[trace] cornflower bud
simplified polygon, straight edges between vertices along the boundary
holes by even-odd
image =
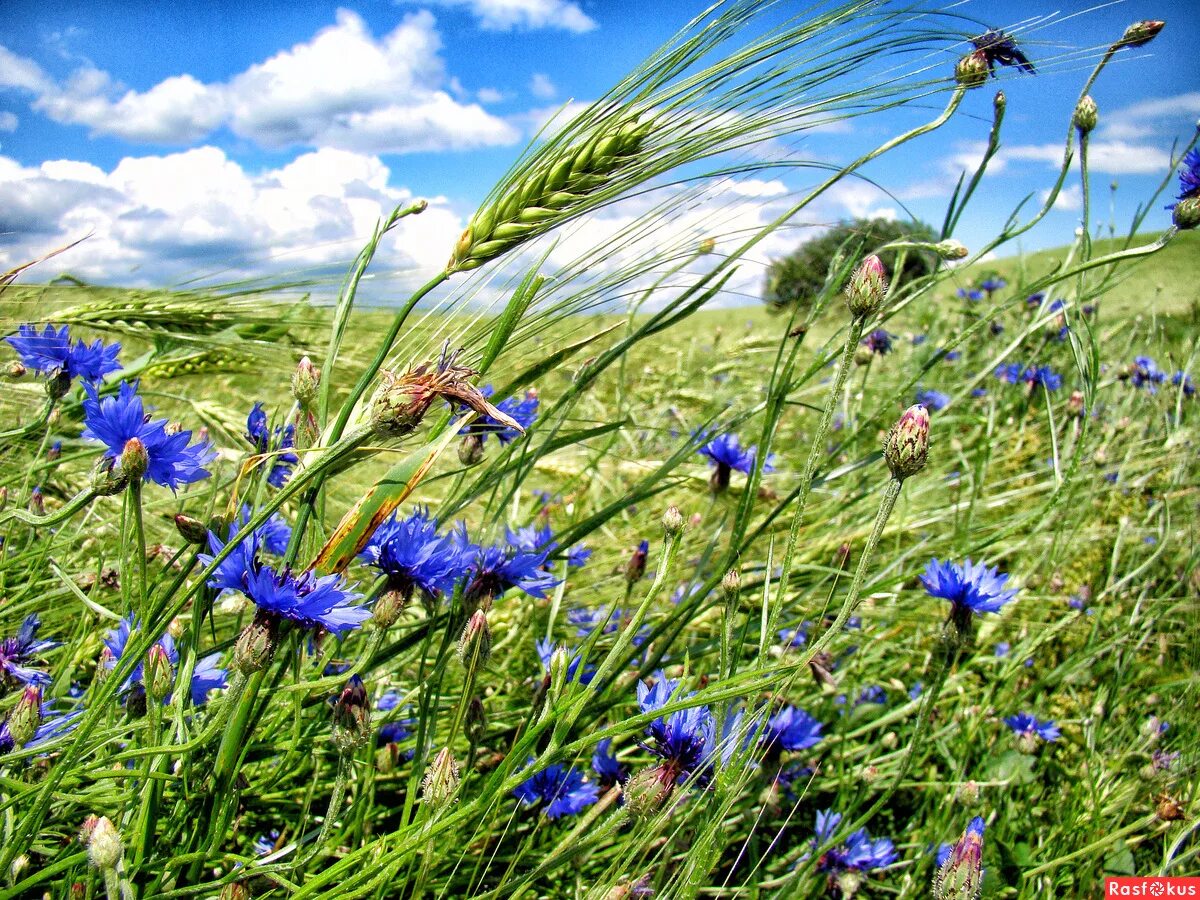
[[[674,790],[674,782],[666,778],[664,767],[656,766],[636,772],[622,787],[625,809],[633,818],[642,818],[652,815],[662,809],[669,800]]]
[[[1165,26],[1165,22],[1160,20],[1143,20],[1132,24],[1128,26],[1122,37],[1115,43],[1114,48],[1129,47],[1133,48],[1143,46],[1155,38]]]
[[[738,569],[730,569],[721,580],[721,587],[727,603],[736,603],[740,590],[741,579]]]
[[[291,383],[292,395],[302,409],[310,409],[317,399],[321,375],[320,369],[313,364],[306,354],[301,359],[292,375]]]
[[[93,866],[102,871],[115,870],[123,857],[123,845],[119,834],[113,824],[106,816],[90,817],[85,821],[84,828],[86,835],[80,834],[86,844],[89,860]]]
[[[962,57],[956,65],[955,76],[957,83],[962,87],[969,89],[980,87],[986,83],[988,72],[987,56],[983,51],[977,50]]]
[[[30,510],[37,515],[41,516],[45,515],[45,507],[44,496],[40,486],[34,486],[30,492],[29,505]]]
[[[979,897],[983,878],[982,853],[985,824],[981,817],[974,817],[934,878],[933,887],[933,900],[975,900]]]
[[[155,643],[148,652],[144,670],[144,682],[148,698],[154,702],[161,702],[170,694],[173,684],[174,673],[170,660],[165,649],[161,643]]]
[[[14,361],[7,366],[6,376],[14,380],[22,378],[27,373],[27,369],[20,361]]]
[[[483,459],[485,446],[483,434],[472,432],[463,437],[458,449],[458,458],[463,465],[470,466],[476,465]]]
[[[707,238],[702,240],[698,246],[697,250],[699,254],[709,254],[715,251],[716,243],[715,239]]]
[[[61,441],[55,441],[46,453],[46,458],[49,463],[57,460],[61,457],[62,451],[62,445]]]
[[[888,290],[886,271],[881,260],[875,255],[870,255],[863,259],[852,275],[845,289],[847,304],[852,315],[856,318],[864,318],[878,311],[882,306]]]
[[[386,590],[376,601],[372,609],[372,624],[381,631],[388,629],[396,622],[407,605],[407,599],[402,591],[394,590]]]
[[[964,805],[971,806],[978,802],[980,795],[980,789],[978,783],[972,780],[963,783],[956,788],[955,801]]]
[[[218,896],[218,900],[249,900],[250,896],[249,891],[242,882],[231,882],[224,886]]]
[[[236,640],[234,650],[234,666],[246,676],[266,668],[273,656],[278,634],[278,620],[273,616],[259,612],[251,623],[244,628]]]
[[[947,239],[940,242],[936,245],[937,252],[940,257],[945,260],[956,260],[966,258],[969,254],[968,248],[959,241],[952,239]]]
[[[1179,230],[1191,230],[1200,226],[1200,197],[1189,197],[1178,201],[1173,212],[1173,223]]]
[[[1079,389],[1073,391],[1068,400],[1068,411],[1070,415],[1077,418],[1082,416],[1084,412],[1084,395]]]
[[[926,466],[930,420],[928,411],[923,405],[914,405],[905,411],[886,436],[883,445],[884,457],[893,477],[899,480],[915,475]]]
[[[672,504],[666,511],[663,516],[662,523],[665,533],[669,536],[673,536],[681,532],[684,526],[684,521],[679,509]]]
[[[21,696],[9,715],[7,723],[10,737],[15,748],[22,748],[33,739],[41,722],[41,688],[36,685],[29,685],[24,688]]]
[[[180,513],[175,515],[174,522],[177,531],[184,540],[191,544],[202,545],[207,543],[208,530],[203,523],[193,517]]]
[[[465,717],[464,730],[469,741],[474,745],[481,744],[486,735],[487,720],[485,710],[481,700],[477,697],[472,697],[468,704]]]
[[[490,656],[492,640],[490,629],[484,609],[476,609],[469,618],[461,634],[457,650],[458,657],[469,673],[474,674],[485,664]]]
[[[332,740],[340,752],[344,754],[352,753],[368,741],[370,734],[370,705],[362,678],[356,674],[350,678],[334,705],[332,720]]]
[[[0,486],[0,511],[6,508],[8,499],[8,490],[7,486]]]
[[[64,396],[70,390],[71,380],[69,374],[65,371],[60,369],[56,369],[48,374],[45,386],[47,395],[53,400],[57,400]]]
[[[460,766],[447,746],[441,750],[427,769],[422,782],[422,801],[430,806],[434,811],[438,811],[454,801],[460,781]]]
[[[628,584],[632,585],[642,578],[645,572],[649,546],[647,540],[642,540],[637,547],[627,562],[625,569],[625,578]]]
[[[1086,134],[1090,132],[1096,127],[1098,120],[1098,106],[1090,95],[1085,95],[1078,103],[1074,111],[1073,120],[1074,125],[1081,133]]]
[[[134,437],[129,439],[125,444],[118,462],[119,467],[126,475],[130,481],[136,481],[144,475],[148,466],[148,456],[147,449],[139,438]]]

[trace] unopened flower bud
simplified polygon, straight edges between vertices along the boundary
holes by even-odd
[[[395,770],[398,760],[398,748],[396,744],[392,743],[388,743],[376,750],[374,758],[377,771],[382,774],[388,774]]]
[[[1115,47],[1140,47],[1154,39],[1161,31],[1165,25],[1165,21],[1157,20],[1144,20],[1129,25],[1121,38],[1116,42]]]
[[[886,272],[882,262],[877,255],[871,255],[864,258],[852,275],[845,289],[847,304],[852,315],[857,318],[864,318],[878,311],[883,304],[888,288]]]
[[[378,434],[388,437],[401,437],[415,430],[431,406],[435,396],[434,392],[421,385],[416,379],[384,371],[382,383],[377,389],[369,404],[371,425]]]
[[[715,250],[716,242],[714,238],[707,238],[702,240],[698,246],[697,250],[699,254],[707,254],[711,253]]]
[[[727,602],[736,602],[740,591],[741,582],[739,570],[735,569],[730,569],[721,580],[721,587]]]
[[[93,821],[85,822],[85,828],[88,832],[86,841],[89,860],[93,866],[103,871],[115,869],[121,861],[123,854],[123,845],[119,834],[113,824],[107,817],[101,816]]]
[[[899,739],[897,733],[894,731],[888,731],[881,737],[881,746],[885,749],[891,750],[898,746]]]
[[[360,676],[356,674],[350,678],[334,704],[332,719],[332,740],[339,751],[344,754],[352,753],[367,742],[370,735],[370,705],[365,686]]]
[[[839,873],[835,878],[838,895],[846,900],[850,900],[856,896],[861,888],[864,881],[863,875],[857,869],[848,869]]]
[[[57,400],[64,396],[70,390],[71,380],[69,375],[66,371],[59,369],[55,369],[49,373],[45,385],[47,395],[53,400]]]
[[[628,560],[625,569],[625,580],[631,585],[641,579],[644,575],[646,567],[649,546],[648,541],[642,540]]]
[[[969,89],[980,87],[986,83],[988,72],[988,64],[986,55],[983,51],[977,50],[962,57],[958,62],[955,69],[955,77],[958,84],[963,87]]]
[[[45,515],[45,501],[43,492],[39,486],[34,486],[30,492],[29,505],[30,511],[39,516]]]
[[[464,722],[464,731],[469,741],[475,745],[481,744],[486,736],[487,721],[486,714],[482,701],[477,697],[472,697],[468,704]]]
[[[1068,411],[1070,415],[1077,418],[1082,416],[1085,412],[1084,401],[1084,395],[1079,389],[1073,391],[1068,400]]]
[[[169,695],[173,686],[173,669],[165,648],[161,643],[155,643],[149,650],[144,668],[144,683],[149,699],[154,702],[161,702]]]
[[[233,659],[235,667],[244,674],[248,675],[266,668],[273,656],[278,632],[278,622],[274,616],[260,613],[240,633],[235,643]]]
[[[459,659],[469,672],[474,673],[486,664],[490,656],[492,640],[490,629],[485,612],[481,609],[477,609],[472,614],[464,627],[459,640],[457,651]]]
[[[671,505],[665,512],[663,516],[662,523],[665,533],[669,536],[673,536],[681,532],[684,526],[684,521],[680,511],[677,506]]]
[[[669,800],[673,792],[674,785],[662,768],[657,766],[641,770],[633,775],[622,787],[625,810],[635,818],[643,818],[659,812]]]
[[[959,241],[952,239],[947,239],[940,242],[936,245],[938,255],[945,260],[956,260],[966,258],[969,254],[968,248]]]
[[[407,605],[407,599],[402,591],[396,590],[387,590],[377,599],[372,609],[372,624],[381,631],[390,628],[397,620]]]
[[[980,795],[980,789],[978,783],[972,780],[963,783],[956,788],[955,801],[967,806],[973,806],[978,802]]]
[[[1080,132],[1086,134],[1090,132],[1096,127],[1098,120],[1098,106],[1090,95],[1085,95],[1078,103],[1075,109],[1073,117],[1073,123]]]
[[[869,347],[860,345],[854,352],[853,361],[857,366],[865,366],[871,363],[874,355],[872,351]]]
[[[20,361],[14,361],[6,368],[6,376],[14,380],[22,378],[27,373],[27,369]]]
[[[307,354],[300,361],[292,376],[291,386],[294,399],[304,409],[310,409],[317,400],[320,382],[321,372],[311,361]]]
[[[202,545],[206,544],[208,537],[208,530],[203,523],[193,517],[180,513],[175,515],[174,520],[177,531],[184,540],[191,544]]]
[[[42,720],[41,709],[42,696],[40,686],[29,685],[24,688],[21,696],[9,715],[7,722],[8,732],[15,748],[22,748],[33,739]]]
[[[46,456],[47,462],[52,462],[58,460],[62,454],[62,445],[61,441],[55,441],[47,452]]]
[[[884,457],[894,478],[903,479],[916,474],[925,467],[928,449],[930,420],[928,411],[923,405],[914,405],[904,412],[885,438],[883,447]]]
[[[933,879],[933,900],[975,900],[979,897],[983,878],[982,854],[985,825],[983,818],[974,817]]]
[[[218,896],[218,900],[249,900],[250,896],[248,889],[242,882],[232,882],[225,885],[221,890]]]
[[[458,458],[463,465],[470,466],[478,464],[484,458],[485,445],[484,434],[473,432],[465,435],[458,449]]]
[[[134,437],[129,439],[125,444],[118,462],[119,467],[126,475],[130,481],[141,479],[148,467],[148,455],[146,447],[139,438]]]
[[[454,801],[460,781],[460,767],[448,747],[441,750],[426,770],[422,783],[422,800],[436,811],[441,809]]]
[[[1191,230],[1200,226],[1200,195],[1179,200],[1173,212],[1173,223],[1179,230]]]
[[[0,512],[7,506],[8,496],[8,490],[7,486],[0,486]]]

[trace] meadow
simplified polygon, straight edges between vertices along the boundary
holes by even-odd
[[[305,301],[284,284],[136,290],[36,279],[53,259],[4,279],[0,350],[0,707],[0,867],[3,897],[664,897],[1097,897],[1107,875],[1200,875],[1196,785],[1200,471],[1197,399],[1200,158],[1190,145],[1123,236],[1089,220],[1057,250],[1020,255],[1012,245],[1087,168],[1088,90],[1114,55],[1154,39],[1162,23],[1136,23],[1093,62],[1065,131],[1064,164],[1044,204],[999,221],[990,246],[965,248],[952,239],[981,171],[963,176],[937,243],[842,248],[819,295],[782,313],[714,306],[747,253],[867,159],[849,160],[766,229],[670,244],[659,230],[709,183],[762,169],[736,152],[833,116],[863,116],[932,96],[945,111],[876,151],[925,137],[987,82],[988,65],[1020,67],[1010,38],[980,42],[890,7],[856,3],[746,38],[756,5],[737,4],[702,19],[578,118],[529,149],[481,206],[440,274],[394,306],[355,302],[378,245],[421,204],[400,209],[369,236],[332,305]],[[679,196],[567,264],[549,263],[549,242],[590,215],[670,179]],[[935,46],[954,50],[901,75],[879,62]],[[884,253],[928,257],[932,274],[906,281]]]

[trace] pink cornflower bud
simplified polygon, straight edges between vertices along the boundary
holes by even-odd
[[[901,480],[916,474],[924,468],[927,458],[930,421],[928,410],[923,405],[914,405],[905,411],[885,437],[883,449],[885,460],[894,478]]]
[[[191,544],[201,545],[207,543],[208,530],[203,523],[192,517],[181,513],[175,515],[174,522],[177,531],[184,540]]]
[[[976,900],[979,896],[983,879],[982,854],[985,823],[981,817],[974,817],[933,879],[933,895],[936,900]]]
[[[339,751],[345,754],[352,753],[365,744],[370,736],[370,705],[363,679],[356,674],[350,678],[334,704],[332,720],[332,740]]]
[[[427,769],[422,781],[422,800],[436,811],[442,809],[455,800],[460,780],[460,767],[448,747],[441,750]]]
[[[9,715],[7,722],[8,732],[15,748],[22,748],[33,739],[42,720],[41,709],[42,694],[39,685],[29,685],[24,688],[21,696]]]
[[[1133,48],[1143,46],[1155,38],[1165,26],[1165,22],[1160,20],[1143,20],[1132,24],[1128,26],[1122,37],[1114,44],[1114,48],[1129,47]]]
[[[1074,111],[1073,120],[1074,125],[1081,133],[1086,134],[1092,131],[1098,123],[1098,106],[1090,95],[1085,95],[1078,103]]]
[[[149,461],[146,447],[139,438],[133,437],[126,442],[119,459],[119,467],[129,480],[134,481],[141,479],[147,470]]]
[[[123,845],[119,834],[113,824],[107,817],[102,816],[98,818],[92,817],[85,821],[86,841],[89,860],[93,866],[102,871],[116,869],[123,857]]]
[[[312,363],[310,359],[306,354],[300,361],[292,376],[291,386],[293,397],[302,409],[310,409],[317,399],[321,375],[321,370]]]
[[[977,50],[962,57],[956,65],[955,76],[957,83],[961,86],[968,89],[980,87],[986,83],[989,69],[987,56],[982,50]]]
[[[161,702],[170,694],[173,684],[174,673],[170,660],[162,643],[155,643],[148,652],[144,670],[144,684],[148,698],[154,702]]]
[[[481,609],[476,609],[468,620],[461,634],[457,650],[459,658],[468,671],[475,672],[486,663],[490,656],[492,640],[490,629],[485,612]]]
[[[874,254],[864,258],[852,275],[845,289],[847,304],[853,316],[857,318],[864,318],[878,311],[883,304],[888,288],[886,271],[880,258]]]

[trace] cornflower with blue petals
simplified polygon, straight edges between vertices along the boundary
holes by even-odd
[[[196,661],[188,689],[193,706],[201,706],[206,702],[210,691],[225,688],[227,672],[219,666],[219,655],[213,654]],[[108,669],[113,669],[124,654],[131,635],[139,626],[135,614],[131,613],[117,623],[117,627],[107,632],[103,640],[105,651],[102,664]],[[121,694],[144,693],[144,661],[140,661],[121,686]],[[173,670],[178,669],[179,655],[173,638],[169,633],[165,633],[156,644],[161,647]],[[170,695],[163,702],[170,702]]]
[[[289,423],[286,427],[278,426],[272,432],[268,427],[266,414],[261,403],[256,402],[248,416],[245,436],[254,448],[257,454],[265,454],[273,450],[278,451],[271,459],[271,469],[268,475],[268,483],[277,488],[283,487],[299,459],[297,455],[287,451],[294,446],[294,426]]]
[[[1032,713],[1021,712],[1003,720],[1017,737],[1019,747],[1026,752],[1033,752],[1041,741],[1054,742],[1061,736],[1061,731],[1053,720],[1039,720]]]
[[[518,800],[527,807],[541,807],[548,819],[557,819],[564,816],[576,815],[597,801],[600,792],[597,783],[586,780],[585,776],[575,768],[556,764],[552,764],[535,773],[515,788],[514,793]],[[529,763],[535,761],[531,757]]]
[[[731,474],[734,470],[747,474],[752,473],[757,457],[757,446],[752,446],[743,450],[736,434],[724,434],[711,437],[704,433],[700,433],[696,436],[704,442],[697,452],[708,459],[715,469],[710,480],[710,485],[715,492],[723,491],[729,486]],[[763,472],[774,471],[773,460],[775,455],[771,454],[763,463]]]
[[[1024,384],[1030,392],[1039,387],[1043,387],[1048,391],[1056,391],[1061,387],[1062,379],[1060,375],[1047,366],[1025,366],[1019,363],[1010,363],[997,368],[995,375],[998,379],[1008,384],[1017,385]]]
[[[477,439],[481,447],[489,435],[494,435],[501,444],[506,444],[520,437],[523,433],[506,422],[498,420],[483,412],[467,426],[460,430],[460,434]],[[509,416],[527,431],[536,421],[540,399],[535,391],[528,391],[523,398],[510,397],[495,405],[497,409]],[[487,384],[479,391],[484,398],[491,398],[494,393],[493,385]]]
[[[52,680],[48,673],[28,667],[28,663],[35,657],[60,645],[56,642],[36,639],[41,624],[37,613],[31,613],[24,620],[16,636],[0,640],[0,679],[9,684],[48,685]]]
[[[122,344],[105,345],[98,339],[88,346],[79,338],[72,347],[68,326],[57,329],[48,323],[40,333],[32,324],[21,324],[17,333],[5,339],[21,357],[21,363],[29,369],[43,374],[62,373],[70,381],[77,377],[88,383],[98,382],[107,374],[122,368],[117,360]]]
[[[456,581],[465,575],[466,568],[461,545],[448,536],[438,535],[438,521],[430,517],[427,509],[419,508],[403,520],[394,514],[377,529],[360,555],[362,560],[386,576],[388,590],[399,592],[406,603],[411,600],[415,591],[420,590],[424,600],[430,602],[446,593],[452,592]]]
[[[778,756],[781,751],[799,751],[813,747],[821,741],[823,724],[818,720],[803,710],[791,705],[786,705],[768,719],[759,734],[759,741],[766,749],[768,756]]]
[[[974,564],[969,557],[963,564],[933,558],[928,564],[920,579],[927,592],[931,596],[949,601],[951,605],[949,620],[961,642],[969,643],[972,632],[972,618],[987,613],[996,613],[1016,596],[1017,588],[1005,588],[1009,575],[1000,573],[996,567],[989,568],[982,562]]]

